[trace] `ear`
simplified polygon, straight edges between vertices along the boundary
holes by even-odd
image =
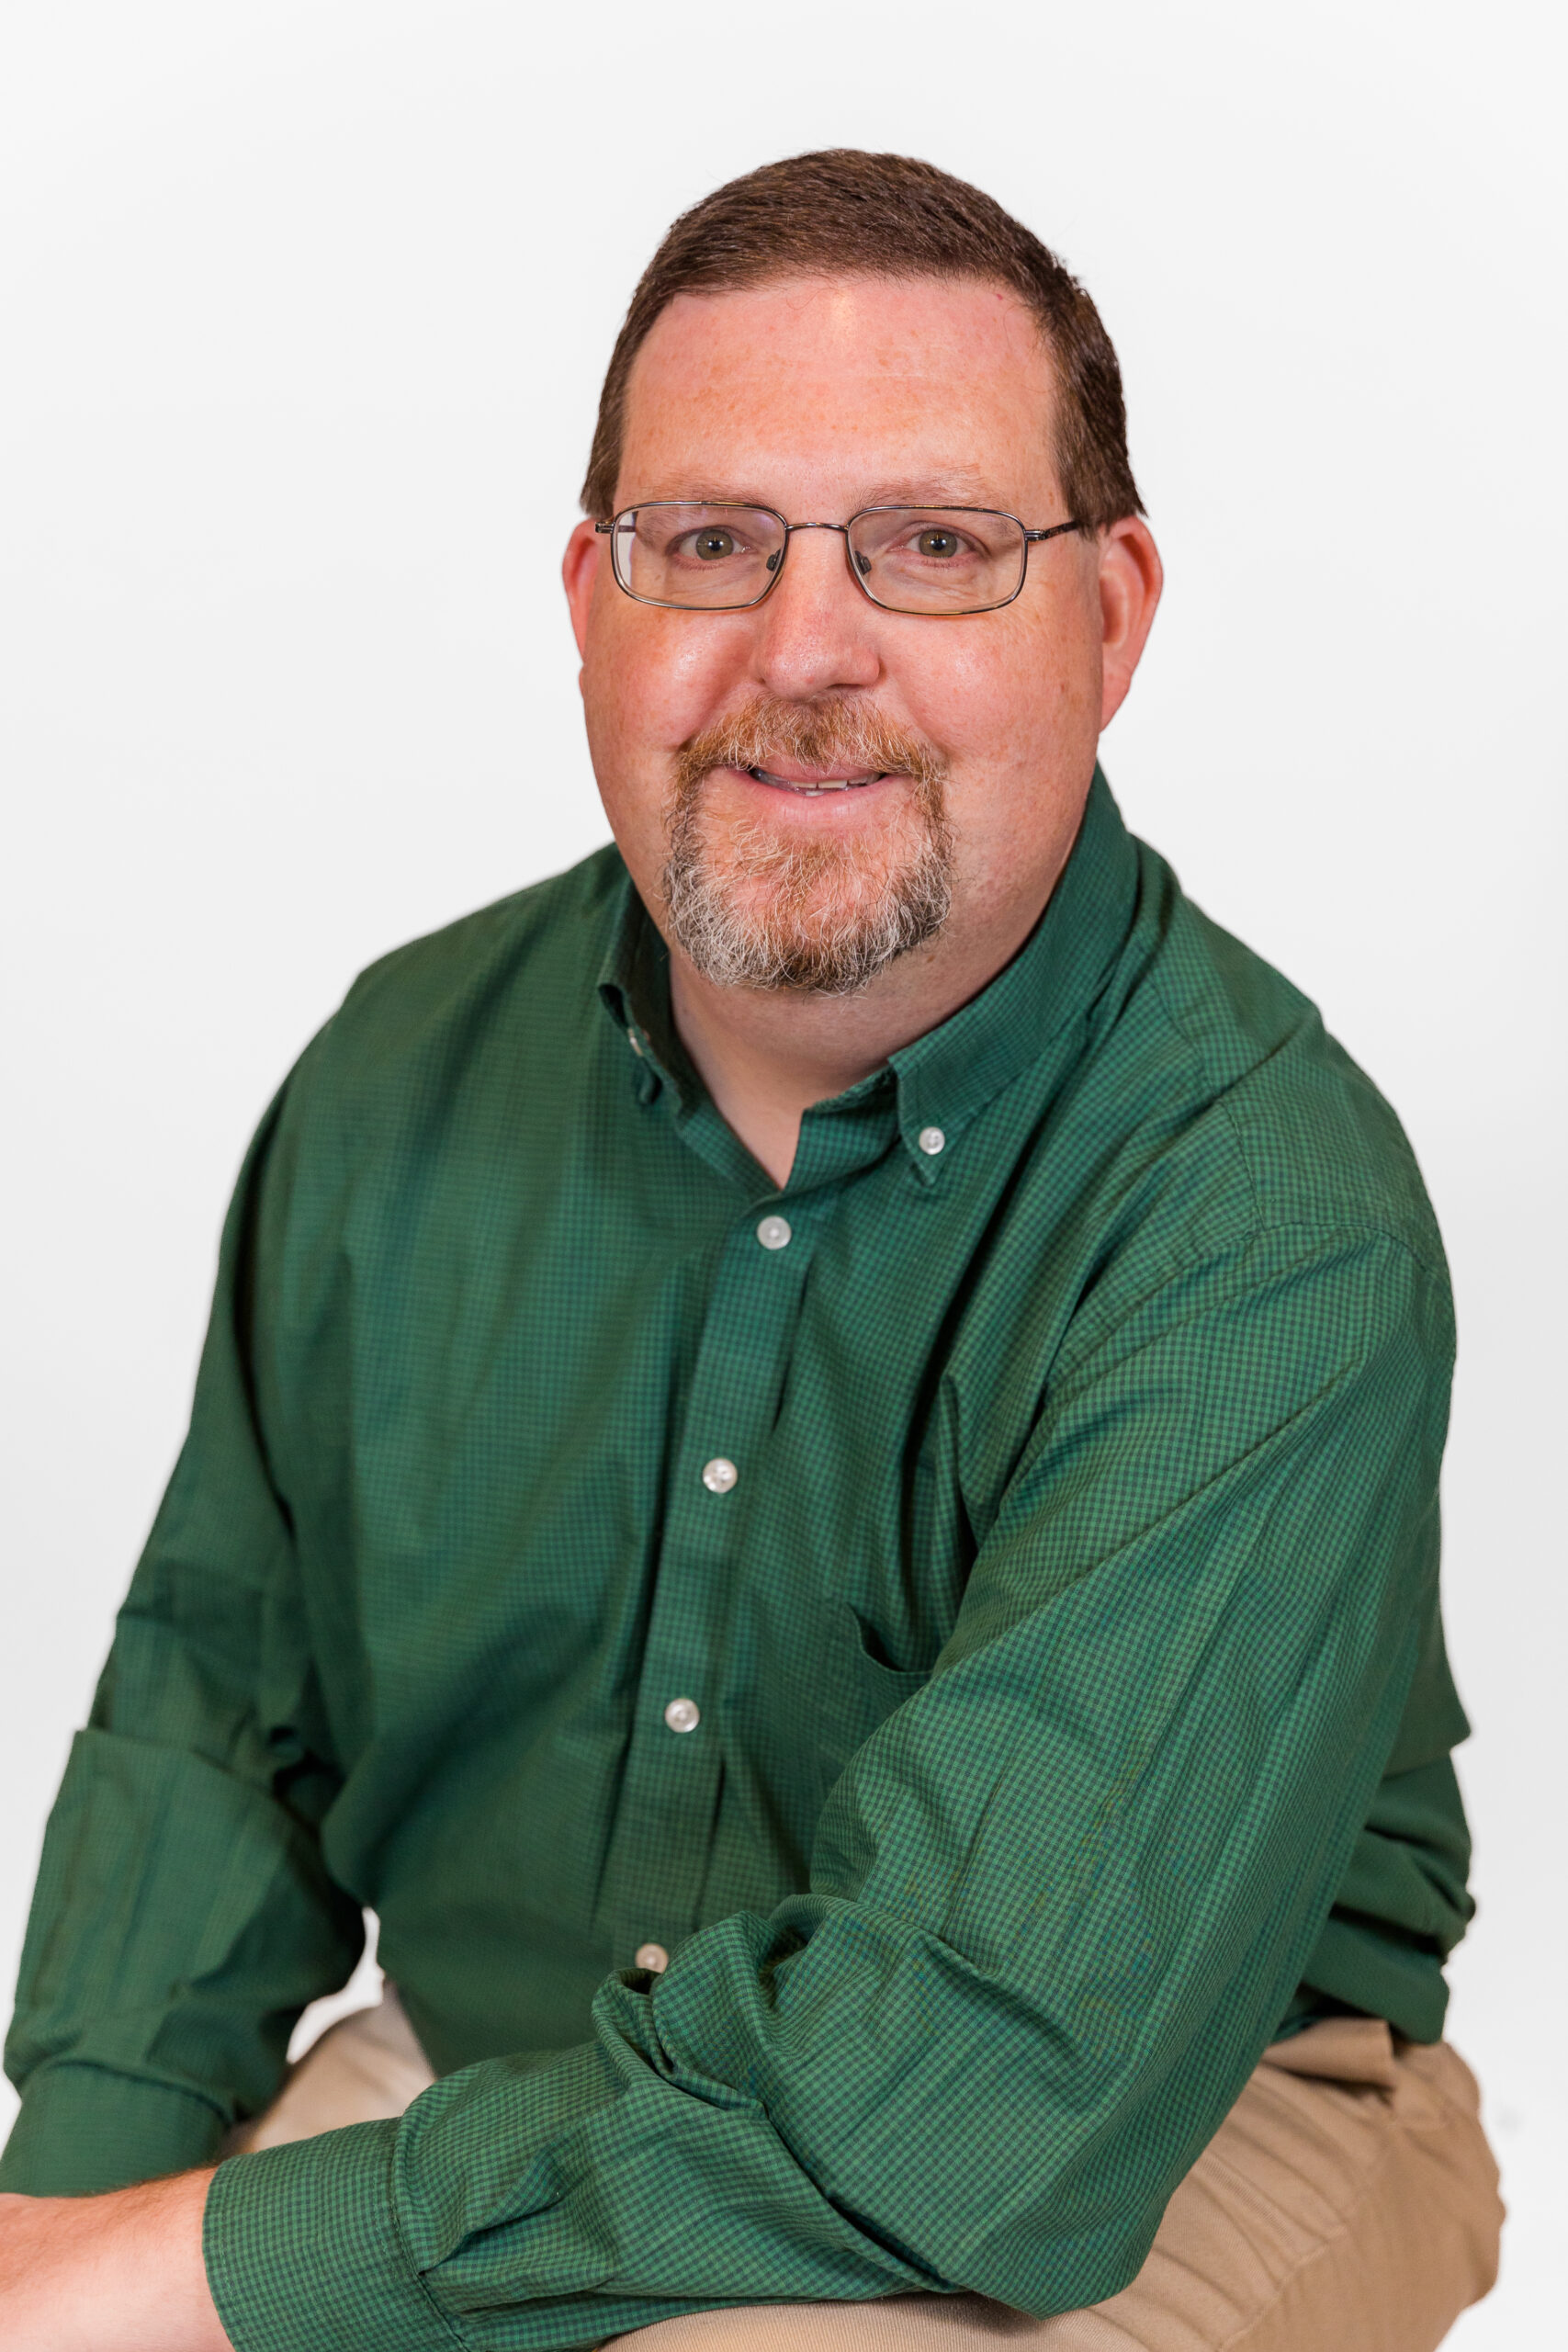
[[[1163,566],[1151,532],[1141,516],[1127,516],[1110,526],[1100,537],[1100,590],[1102,628],[1102,692],[1101,729],[1108,725],[1124,700],[1152,626],[1163,586]]]
[[[562,566],[562,577],[580,659],[585,659],[589,616],[604,542],[590,518],[576,525],[568,541]]]

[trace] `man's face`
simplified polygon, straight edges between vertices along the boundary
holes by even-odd
[[[583,525],[566,560],[592,755],[614,835],[653,916],[712,980],[840,993],[898,967],[903,986],[936,965],[959,969],[1011,953],[1048,895],[1077,829],[1102,724],[1123,695],[1154,605],[1129,631],[1125,588],[1148,535],[1134,524],[1099,543],[1073,534],[1032,548],[1023,593],[991,613],[944,618],[881,610],[856,588],[839,533],[797,534],[767,601],[738,613],[667,610],[632,601],[615,584],[604,539]],[[842,522],[859,509],[887,503],[996,507],[1039,529],[1068,519],[1052,460],[1053,368],[1030,313],[1010,291],[985,283],[851,278],[776,282],[747,292],[676,299],[658,319],[631,372],[617,508],[655,500],[729,501],[774,507],[791,522]]]

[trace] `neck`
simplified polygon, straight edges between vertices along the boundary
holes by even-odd
[[[676,943],[671,948],[671,1010],[679,1035],[721,1116],[779,1187],[785,1185],[795,1160],[803,1114],[814,1104],[842,1092],[883,1066],[891,1054],[937,1026],[972,999],[1008,963],[1032,933],[1050,890],[1035,905],[1010,906],[989,923],[971,926],[963,946],[944,937],[898,960],[864,989],[846,998],[716,987],[701,974]]]

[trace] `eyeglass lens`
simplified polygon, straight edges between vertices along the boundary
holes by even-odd
[[[870,510],[849,526],[849,549],[858,576],[875,601],[891,609],[918,613],[970,612],[1008,602],[1022,581],[1026,544],[1022,526],[1010,516],[987,511],[890,507]],[[631,510],[615,518],[612,541],[620,585],[645,601],[694,609],[742,608],[765,594],[785,554],[786,529],[772,512],[738,505],[664,503]]]

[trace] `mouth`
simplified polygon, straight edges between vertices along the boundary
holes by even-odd
[[[788,777],[758,766],[752,766],[744,771],[759,783],[803,797],[855,790],[881,781],[891,772],[884,771],[848,776],[808,776]]]

